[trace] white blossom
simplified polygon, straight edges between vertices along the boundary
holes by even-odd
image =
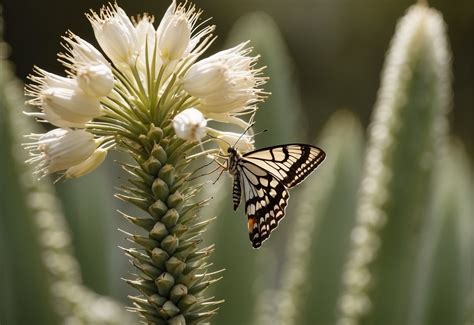
[[[112,90],[114,86],[114,78],[111,69],[107,66],[103,64],[87,64],[89,65],[84,65],[78,68],[76,74],[79,87],[87,94],[90,96],[103,97],[107,96]]]
[[[59,57],[68,61],[72,63],[76,62],[83,63],[96,64],[100,63],[109,67],[110,67],[110,64],[100,51],[96,49],[93,45],[76,35],[71,32],[62,38],[66,43],[63,45],[68,53],[66,54],[60,54]]]
[[[28,162],[33,163],[37,163],[37,172],[43,175],[65,170],[82,162],[89,158],[96,148],[96,143],[92,134],[83,130],[75,130],[64,128],[58,128],[41,135],[31,135],[30,138],[38,140],[27,145],[27,149],[29,149],[32,157]]]
[[[92,11],[87,16],[92,25],[95,36],[100,46],[113,63],[119,66],[124,64],[129,65],[134,63],[141,46],[138,42],[137,32],[131,21],[123,9],[116,4],[110,4],[107,6],[103,6],[98,14]]]
[[[176,135],[180,138],[185,140],[194,141],[198,141],[203,138],[206,134],[206,128],[207,122],[202,113],[198,110],[194,108],[186,109],[175,116],[173,120],[173,125]]]
[[[30,104],[41,107],[42,113],[35,113],[29,114],[37,117],[42,118],[54,125],[60,127],[84,127],[86,123],[102,114],[99,98],[88,95],[81,90],[76,79],[62,77],[48,72],[36,67],[36,75],[30,77],[36,84],[27,85],[27,95],[33,97],[29,102]]]
[[[188,10],[183,6],[176,7],[176,3],[174,0],[163,17],[157,30],[158,46],[161,58],[164,60],[176,60],[181,58],[187,49],[189,45],[191,37],[192,26],[196,18],[194,7],[192,7]]]
[[[255,110],[255,104],[262,99],[263,93],[259,87],[265,82],[265,79],[259,76],[261,69],[254,69],[254,67],[257,57],[249,57],[250,49],[246,48],[247,43],[242,43],[235,47],[219,52],[192,65],[183,77],[183,88],[191,95],[199,99],[199,108],[205,115],[212,114],[214,118],[226,121],[235,113],[250,112]]]

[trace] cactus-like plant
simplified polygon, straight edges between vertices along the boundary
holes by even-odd
[[[91,44],[71,32],[64,38],[66,52],[58,56],[67,69],[68,79],[37,68],[27,88],[27,95],[31,96],[30,104],[38,106],[41,111],[28,114],[58,127],[46,133],[29,135],[31,142],[26,146],[31,155],[29,162],[37,164],[37,175],[59,174],[61,178],[77,178],[91,172],[101,164],[110,150],[117,149],[126,153],[131,160],[120,164],[131,175],[127,184],[122,184],[116,197],[142,210],[141,216],[122,213],[123,217],[144,231],[125,234],[137,247],[123,249],[139,273],[126,282],[140,291],[140,295],[130,297],[133,303],[131,310],[136,312],[148,323],[190,324],[203,322],[215,314],[219,303],[204,294],[207,288],[218,279],[220,271],[210,272],[207,260],[214,249],[213,245],[201,246],[201,235],[212,219],[200,219],[199,212],[209,199],[198,201],[194,198],[203,185],[193,183],[193,161],[202,156],[209,155],[213,158],[235,143],[241,151],[253,149],[252,136],[239,139],[240,133],[223,132],[206,126],[209,120],[233,124],[243,129],[249,126],[257,107],[265,95],[259,87],[266,81],[261,75],[261,69],[255,68],[257,58],[249,55],[251,50],[245,42],[201,60],[199,58],[214,40],[212,33],[214,27],[197,24],[202,12],[191,4],[177,4],[174,0],[157,27],[153,26],[154,17],[146,15],[131,20],[117,4],[104,6],[99,13],[91,11],[87,16],[94,30],[95,36],[105,56]]]
[[[426,213],[432,189],[432,178],[433,164],[443,147],[446,130],[446,116],[450,103],[450,59],[444,23],[439,13],[423,4],[419,4],[410,8],[398,24],[396,33],[390,47],[382,76],[382,82],[369,132],[368,146],[357,211],[357,223],[351,234],[352,247],[343,277],[344,287],[339,303],[339,323],[344,324],[380,324],[388,322],[395,324],[407,324],[412,306],[411,296],[416,270],[414,260],[420,244],[420,235],[430,216]]]

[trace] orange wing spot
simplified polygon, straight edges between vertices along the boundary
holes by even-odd
[[[253,218],[249,218],[248,221],[248,231],[251,233],[253,230],[254,223],[254,219]]]

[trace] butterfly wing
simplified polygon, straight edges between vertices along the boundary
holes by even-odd
[[[325,159],[325,152],[319,148],[310,145],[302,144],[287,144],[261,149],[242,155],[246,162],[259,166],[270,173],[283,184],[286,188],[290,188],[302,182],[308,175],[312,173],[321,162]]]
[[[302,144],[288,144],[257,150],[243,155],[237,167],[241,188],[245,197],[249,236],[254,248],[258,248],[269,237],[271,232],[278,226],[279,222],[284,216],[289,197],[287,189],[297,185],[313,172],[318,165],[325,159],[325,152],[314,146]]]
[[[289,194],[285,186],[270,173],[256,165],[252,164],[248,164],[242,161],[237,168],[240,176],[241,186],[246,203],[246,213],[248,217],[248,230],[250,240],[254,248],[259,248],[263,242],[269,237],[271,232],[278,226],[280,220],[284,217],[287,204],[288,204]]]

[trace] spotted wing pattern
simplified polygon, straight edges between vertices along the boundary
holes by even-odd
[[[322,150],[308,145],[296,144],[285,145],[273,147],[251,152],[244,155],[237,165],[237,172],[235,176],[239,177],[241,187],[246,203],[246,211],[248,218],[248,229],[253,248],[259,248],[263,242],[269,237],[271,232],[277,227],[280,221],[284,216],[289,197],[289,193],[287,189],[299,183],[311,173],[324,159],[325,155]]]

